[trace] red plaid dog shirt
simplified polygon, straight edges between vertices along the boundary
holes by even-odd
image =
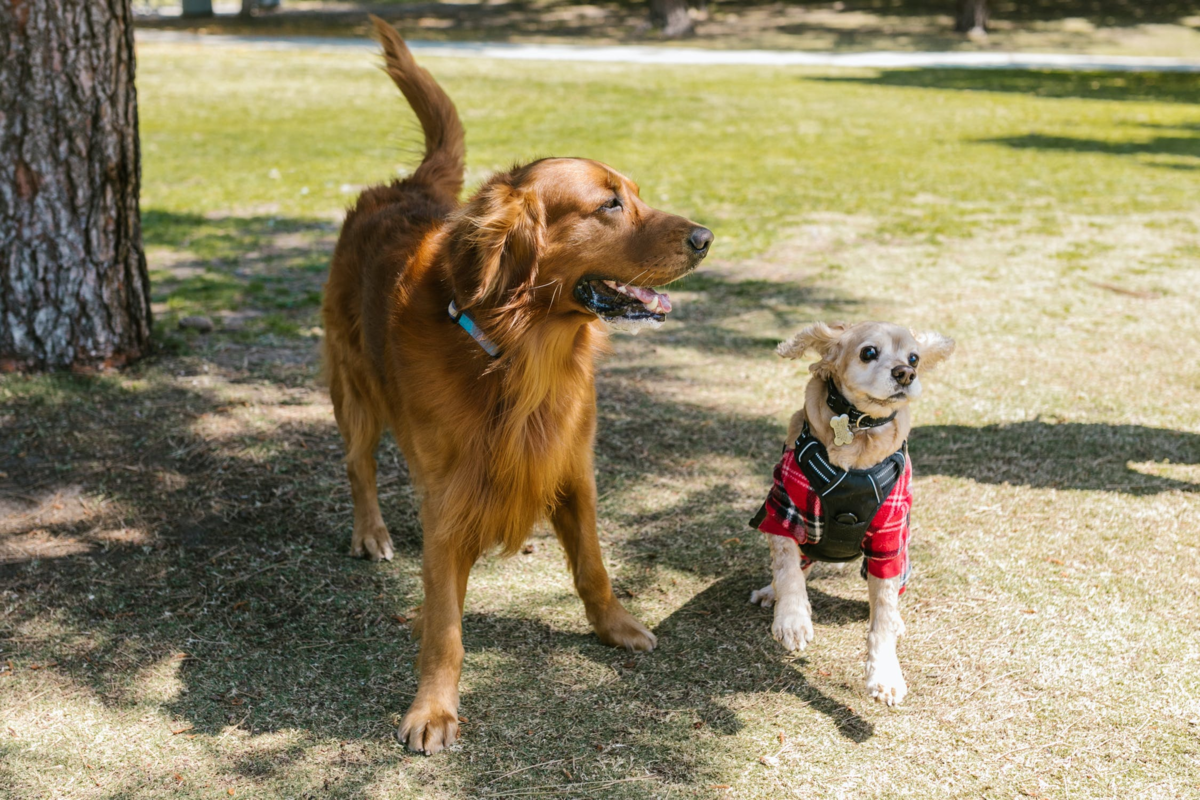
[[[821,500],[797,462],[794,448],[787,448],[774,471],[774,484],[766,502],[751,524],[764,533],[790,537],[800,545],[819,542],[825,525]],[[869,574],[879,578],[902,577],[901,594],[904,590],[911,570],[908,555],[910,532],[909,518],[912,504],[911,475],[911,462],[904,451],[904,468],[867,528],[861,544],[863,559],[862,576]],[[835,475],[841,471],[822,460],[822,464],[831,471],[830,487],[826,489],[827,496],[840,482]],[[806,568],[816,560],[802,554],[802,566]]]

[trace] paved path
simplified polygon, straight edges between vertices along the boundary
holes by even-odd
[[[433,42],[408,40],[409,46],[417,55],[499,59],[672,65],[869,67],[874,68],[945,68],[1141,72],[1200,72],[1200,60],[1167,58],[985,52],[883,52],[843,53],[751,50],[720,50],[683,47],[627,46],[600,46],[474,42]],[[177,43],[287,50],[325,50],[378,52],[378,45],[371,40],[333,37],[205,35],[180,32],[137,29],[137,41],[148,43]]]

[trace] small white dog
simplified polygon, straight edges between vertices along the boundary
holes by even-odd
[[[814,323],[777,347],[779,356],[794,359],[814,350],[821,358],[810,367],[804,406],[791,417],[784,456],[775,470],[775,482],[770,495],[750,525],[770,535],[773,583],[751,594],[751,602],[775,607],[772,633],[789,651],[803,650],[814,637],[805,577],[814,561],[851,561],[865,555],[862,572],[868,583],[870,614],[866,668],[866,687],[870,697],[889,706],[901,703],[908,691],[896,653],[897,639],[906,632],[898,608],[909,573],[908,552],[911,468],[906,445],[912,422],[908,405],[921,394],[920,375],[952,354],[955,342],[936,333],[915,334],[897,324],[864,322],[851,325]]]

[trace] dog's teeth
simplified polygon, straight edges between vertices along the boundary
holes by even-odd
[[[616,282],[611,280],[606,280],[602,282],[607,286],[613,289],[617,289],[618,287]]]

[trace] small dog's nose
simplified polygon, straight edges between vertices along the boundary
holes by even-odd
[[[910,385],[915,377],[916,372],[911,366],[905,365],[898,365],[891,370],[892,377],[902,386],[906,386]]]
[[[688,239],[688,242],[692,249],[699,253],[706,253],[706,252],[714,238],[713,234],[708,228],[698,227],[693,229]]]

